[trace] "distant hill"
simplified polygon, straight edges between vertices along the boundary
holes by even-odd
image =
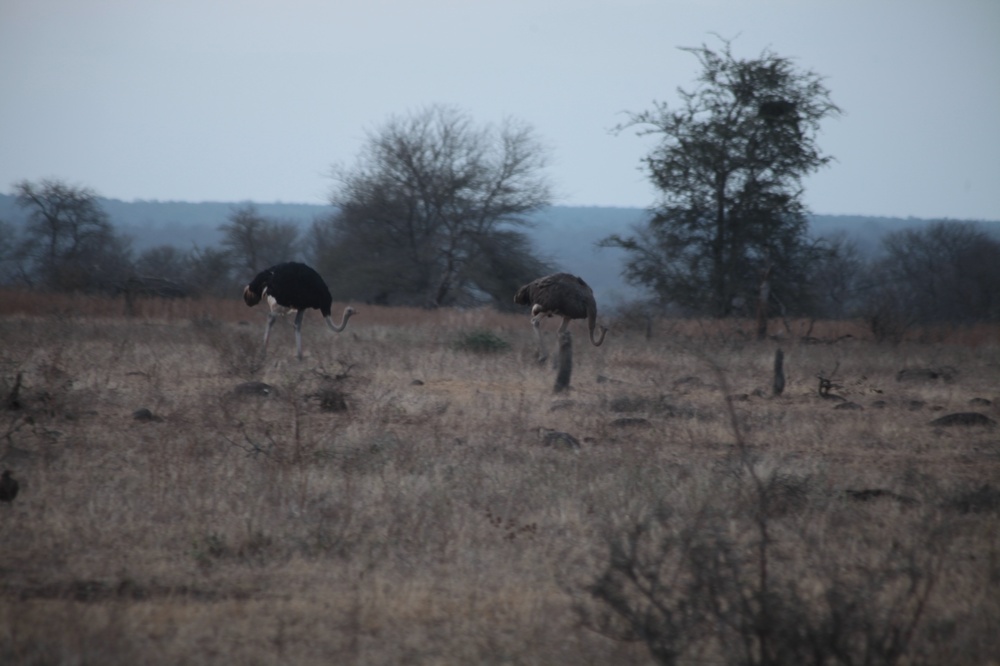
[[[598,241],[612,233],[628,233],[631,227],[647,219],[647,211],[637,208],[581,207],[552,206],[532,216],[535,226],[527,231],[543,256],[561,269],[581,275],[592,285],[600,302],[612,304],[640,296],[641,292],[625,283],[620,275],[625,254],[622,250],[595,247]],[[250,202],[183,202],[139,201],[127,202],[111,199],[101,199],[102,206],[120,232],[130,237],[137,252],[161,245],[173,245],[183,249],[218,245],[222,239],[218,227],[223,224],[234,207]],[[813,215],[809,217],[811,234],[815,237],[826,237],[842,232],[857,242],[863,252],[874,255],[884,234],[902,229],[923,227],[936,220],[917,218],[894,218],[853,215]],[[306,229],[317,219],[332,214],[333,206],[289,203],[253,203],[262,215],[295,223]],[[19,227],[26,221],[24,211],[17,206],[13,196],[0,194],[0,219]],[[985,222],[988,228],[1000,237],[1000,222]]]

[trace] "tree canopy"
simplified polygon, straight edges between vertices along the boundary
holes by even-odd
[[[639,134],[659,136],[660,142],[642,161],[644,169],[660,193],[648,224],[634,229],[634,236],[612,235],[602,244],[624,248],[629,254],[624,273],[629,282],[649,288],[665,303],[673,303],[689,311],[724,316],[755,299],[764,275],[770,276],[774,296],[790,307],[803,306],[809,290],[799,289],[818,250],[806,237],[806,210],[801,198],[803,177],[829,163],[832,158],[821,153],[816,141],[821,120],[839,113],[821,79],[815,72],[799,70],[791,60],[768,51],[753,59],[739,59],[732,52],[729,40],[718,51],[705,46],[682,49],[696,56],[702,68],[694,89],[678,89],[680,104],[674,107],[660,101],[652,110],[634,113],[617,129],[636,128]]]

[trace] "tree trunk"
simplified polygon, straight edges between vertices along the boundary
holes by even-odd
[[[769,261],[766,268],[763,270],[759,287],[756,311],[756,332],[758,341],[766,338],[768,321],[768,306],[770,298],[770,278],[772,270],[772,266]]]

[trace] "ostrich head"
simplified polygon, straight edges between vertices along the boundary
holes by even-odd
[[[262,292],[257,292],[251,289],[251,285],[246,285],[243,292],[243,298],[247,305],[251,307],[259,303],[262,297]]]

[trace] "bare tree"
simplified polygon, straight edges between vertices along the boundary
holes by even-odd
[[[26,273],[36,283],[49,288],[69,290],[107,290],[119,283],[130,271],[130,244],[127,239],[116,234],[107,215],[100,205],[97,194],[90,188],[74,187],[57,180],[43,180],[38,183],[22,181],[14,185],[18,205],[28,210],[28,221],[25,231],[25,238],[20,251],[26,262]]]
[[[526,237],[518,230],[528,225],[528,214],[550,204],[550,186],[542,173],[547,153],[528,125],[508,118],[498,126],[476,126],[466,114],[448,106],[433,106],[409,116],[392,118],[369,137],[354,167],[335,169],[336,185],[330,200],[339,210],[332,218],[313,227],[313,237],[326,243],[329,253],[313,258],[319,270],[330,276],[335,298],[354,297],[435,306],[480,300],[485,296],[505,305],[518,285],[542,269],[542,263],[531,255]]]
[[[972,222],[938,221],[922,229],[911,229],[890,233],[883,241],[883,256],[874,263],[870,272],[879,277],[869,293],[867,306],[870,323],[874,326],[883,325],[890,318],[911,324],[940,322],[965,323],[1000,320],[1000,241],[988,235],[982,227]]]
[[[251,277],[264,267],[296,259],[298,252],[297,248],[299,229],[294,223],[275,220],[260,214],[254,204],[246,204],[234,208],[229,215],[227,223],[220,225],[219,230],[224,234],[222,245],[229,252],[233,268]]]
[[[0,220],[0,284],[9,284],[15,282],[18,276],[17,263],[18,231],[15,226],[3,220]]]
[[[817,242],[814,260],[810,265],[807,276],[808,280],[806,285],[810,294],[811,314],[822,318],[839,319],[855,315],[859,310],[862,302],[861,291],[864,286],[864,264],[857,243],[849,238],[845,232],[840,232],[829,237],[822,238]]]
[[[136,260],[134,265],[137,276],[161,278],[182,281],[188,270],[188,259],[184,252],[175,246],[169,245],[161,245],[144,250]]]
[[[188,256],[188,264],[187,281],[198,294],[225,297],[240,293],[241,284],[238,279],[234,279],[229,255],[226,251],[216,248],[194,248]]]

